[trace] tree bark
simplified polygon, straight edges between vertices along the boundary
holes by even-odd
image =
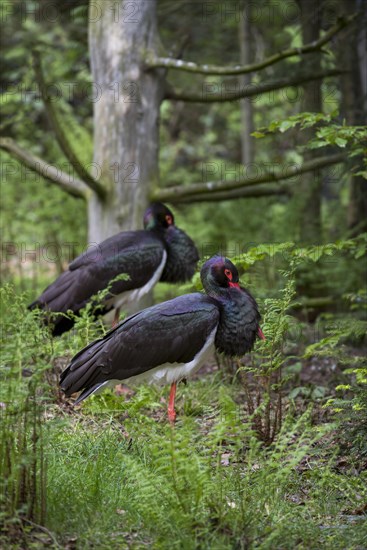
[[[250,98],[240,100],[241,118],[241,160],[244,165],[252,163],[254,159],[254,138],[250,135],[254,131],[253,112],[253,104]],[[243,1],[243,14],[239,24],[240,54],[240,60],[242,65],[248,65],[252,62],[251,33],[251,2]],[[244,74],[241,79],[241,83],[242,87],[247,88],[251,82],[251,74]]]
[[[156,0],[96,0],[90,4],[89,22],[89,40],[95,100],[94,111],[94,148],[95,178],[101,181],[107,190],[107,196],[103,201],[94,193],[89,200],[89,242],[98,242],[119,231],[141,227],[143,213],[148,203],[149,189],[158,183],[159,116],[160,106],[163,96],[163,87],[160,70],[144,71],[144,57],[148,49],[154,52],[157,46]]]
[[[304,243],[314,244],[322,240],[321,208],[321,175],[319,170],[305,174],[300,185],[300,240]],[[319,0],[299,0],[301,11],[302,36],[304,44],[318,40],[320,29],[320,5]],[[321,80],[303,84],[304,93],[302,110],[308,112],[322,112]],[[317,73],[321,71],[320,55],[317,53],[309,55],[307,59],[308,71]],[[318,155],[317,151],[306,150],[303,156],[304,162],[309,162]],[[313,137],[314,129],[303,131],[303,139],[305,144]]]

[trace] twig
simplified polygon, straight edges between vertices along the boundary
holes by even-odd
[[[25,518],[22,518],[22,521],[24,521],[28,523],[34,527],[44,532],[50,537],[54,544],[57,548],[61,548],[54,534],[45,527],[33,522],[33,521],[30,520]]]

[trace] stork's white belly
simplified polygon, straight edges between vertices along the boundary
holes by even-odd
[[[167,252],[163,250],[162,260],[157,269],[154,273],[152,277],[144,286],[124,292],[111,298],[107,301],[107,305],[112,305],[115,309],[119,308],[124,305],[130,303],[134,301],[138,301],[154,287],[161,277],[166,262],[167,256]]]
[[[197,371],[214,350],[214,343],[217,326],[210,334],[204,346],[189,363],[166,363],[135,376],[121,380],[111,380],[101,385],[99,389],[107,387],[112,387],[122,382],[128,385],[137,385],[143,383],[162,385],[171,384],[184,378],[188,377]]]

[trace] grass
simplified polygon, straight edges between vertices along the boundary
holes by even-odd
[[[365,544],[367,535],[366,525],[354,510],[367,499],[365,475],[356,476],[352,471],[337,472],[330,457],[321,456],[318,444],[323,434],[309,426],[308,413],[296,421],[289,420],[272,449],[264,449],[254,437],[249,425],[238,420],[238,408],[223,389],[219,398],[215,389],[202,382],[190,384],[191,398],[200,400],[204,388],[212,397],[212,417],[209,427],[202,417],[181,415],[178,424],[173,430],[164,422],[158,422],[149,416],[156,411],[156,407],[136,413],[135,397],[124,409],[123,420],[120,413],[111,414],[103,399],[96,397],[93,401],[101,401],[101,412],[84,412],[83,417],[67,418],[59,428],[51,431],[47,442],[48,484],[48,526],[60,541],[76,537],[80,548],[117,548],[146,545],[155,548],[303,548],[356,548]],[[151,396],[154,404],[156,392],[152,391]]]
[[[303,399],[301,408],[287,396],[293,385],[282,386],[284,421],[275,438],[266,445],[260,441],[246,406],[246,393],[238,379],[221,370],[179,386],[177,404],[178,420],[174,430],[166,422],[168,390],[142,386],[132,395],[117,396],[111,391],[90,398],[75,410],[57,392],[57,377],[66,360],[100,330],[86,317],[81,319],[75,332],[66,337],[53,340],[46,330],[39,328],[35,313],[25,312],[26,299],[8,288],[3,293],[3,308],[6,313],[2,334],[2,351],[0,377],[1,427],[0,465],[2,470],[0,505],[0,519],[5,527],[0,537],[0,547],[16,550],[25,548],[112,549],[136,548],[171,549],[337,549],[361,549],[367,547],[367,474],[362,465],[339,451],[340,433],[337,418],[315,421],[314,409],[321,410],[320,401],[309,395]],[[278,361],[284,369],[285,355],[281,354]],[[267,322],[271,329],[272,318],[268,315]],[[265,406],[255,414],[270,410]]]
[[[230,397],[234,387],[222,385],[218,391],[218,374],[215,380],[193,381],[178,399],[179,421],[173,430],[165,421],[165,405],[159,401],[167,392],[144,387],[138,389],[136,395],[120,404],[122,399],[108,393],[91,399],[79,413],[61,415],[49,412],[48,428],[44,433],[44,450],[47,467],[47,516],[44,524],[61,548],[74,543],[76,548],[205,548],[211,549],[252,548],[364,548],[367,541],[366,518],[361,511],[367,500],[367,473],[358,473],[350,466],[340,471],[327,443],[332,434],[332,426],[314,428],[310,424],[310,414],[306,413],[298,419],[288,419],[274,445],[265,449],[254,436],[250,426],[239,415],[239,407]],[[191,414],[184,414],[189,393]],[[31,542],[35,535],[33,530],[27,536]],[[20,548],[14,540],[9,547]]]

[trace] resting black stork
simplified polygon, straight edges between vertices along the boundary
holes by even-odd
[[[174,405],[177,382],[196,372],[201,365],[214,349],[228,356],[242,356],[252,349],[257,335],[264,340],[264,336],[259,326],[260,316],[256,302],[249,292],[239,285],[238,271],[231,261],[224,257],[216,256],[206,262],[201,269],[201,279],[206,293],[194,293],[181,296],[146,309],[126,319],[100,339],[95,341],[75,355],[70,364],[61,375],[60,384],[67,397],[81,390],[75,404],[108,385],[113,385],[121,381],[127,384],[134,384],[142,382],[165,384],[171,384],[168,414],[169,422],[174,423],[176,415]]]
[[[120,307],[128,302],[137,301],[151,289],[159,280],[172,283],[184,282],[192,278],[199,258],[198,252],[193,242],[186,233],[175,226],[173,213],[164,205],[158,202],[152,204],[146,211],[144,217],[144,230],[122,232],[111,237],[81,255],[71,262],[67,270],[63,273],[30,305],[29,309],[39,308],[46,311],[53,327],[53,335],[59,335],[73,327],[74,320],[66,315],[52,315],[52,313],[66,314],[69,309],[76,315],[100,290],[106,289],[112,280],[121,274],[127,274],[129,280],[120,280],[113,282],[99,313],[103,314],[115,307],[115,324],[117,323]]]

